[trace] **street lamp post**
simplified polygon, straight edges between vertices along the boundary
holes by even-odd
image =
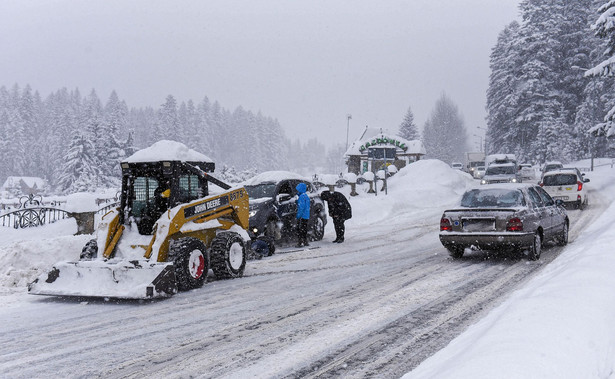
[[[351,114],[347,114],[347,128],[346,145],[346,152],[348,149],[348,143],[349,127],[349,122],[352,118]]]
[[[478,126],[477,125],[477,129],[482,130],[485,135],[484,140],[484,146],[482,146],[484,154],[487,154],[487,140],[486,129],[482,127]],[[482,145],[482,143],[480,144]]]

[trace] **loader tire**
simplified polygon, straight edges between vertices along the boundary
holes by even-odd
[[[211,247],[211,252],[212,268],[217,278],[220,279],[234,278],[243,276],[247,258],[245,244],[243,239],[239,234],[232,232],[221,232],[212,240]]]
[[[175,273],[177,285],[180,291],[184,291],[196,288],[200,288],[206,280],[209,267],[207,254],[205,246],[200,240],[192,238],[183,238],[173,243],[170,250],[170,258],[174,263]]]

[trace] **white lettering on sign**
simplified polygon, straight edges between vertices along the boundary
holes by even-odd
[[[220,206],[221,202],[220,198],[219,198],[212,200],[205,203],[196,205],[195,208],[195,213],[199,213],[204,212],[208,210],[216,208]]]

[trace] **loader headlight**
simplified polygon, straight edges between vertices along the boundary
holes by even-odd
[[[255,208],[254,210],[250,210],[249,213],[249,217],[252,217],[256,215],[257,211]]]

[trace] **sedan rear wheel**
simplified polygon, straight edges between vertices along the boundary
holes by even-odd
[[[542,242],[540,234],[537,232],[534,236],[534,238],[533,245],[530,247],[528,257],[529,260],[537,260],[540,258],[541,252]]]

